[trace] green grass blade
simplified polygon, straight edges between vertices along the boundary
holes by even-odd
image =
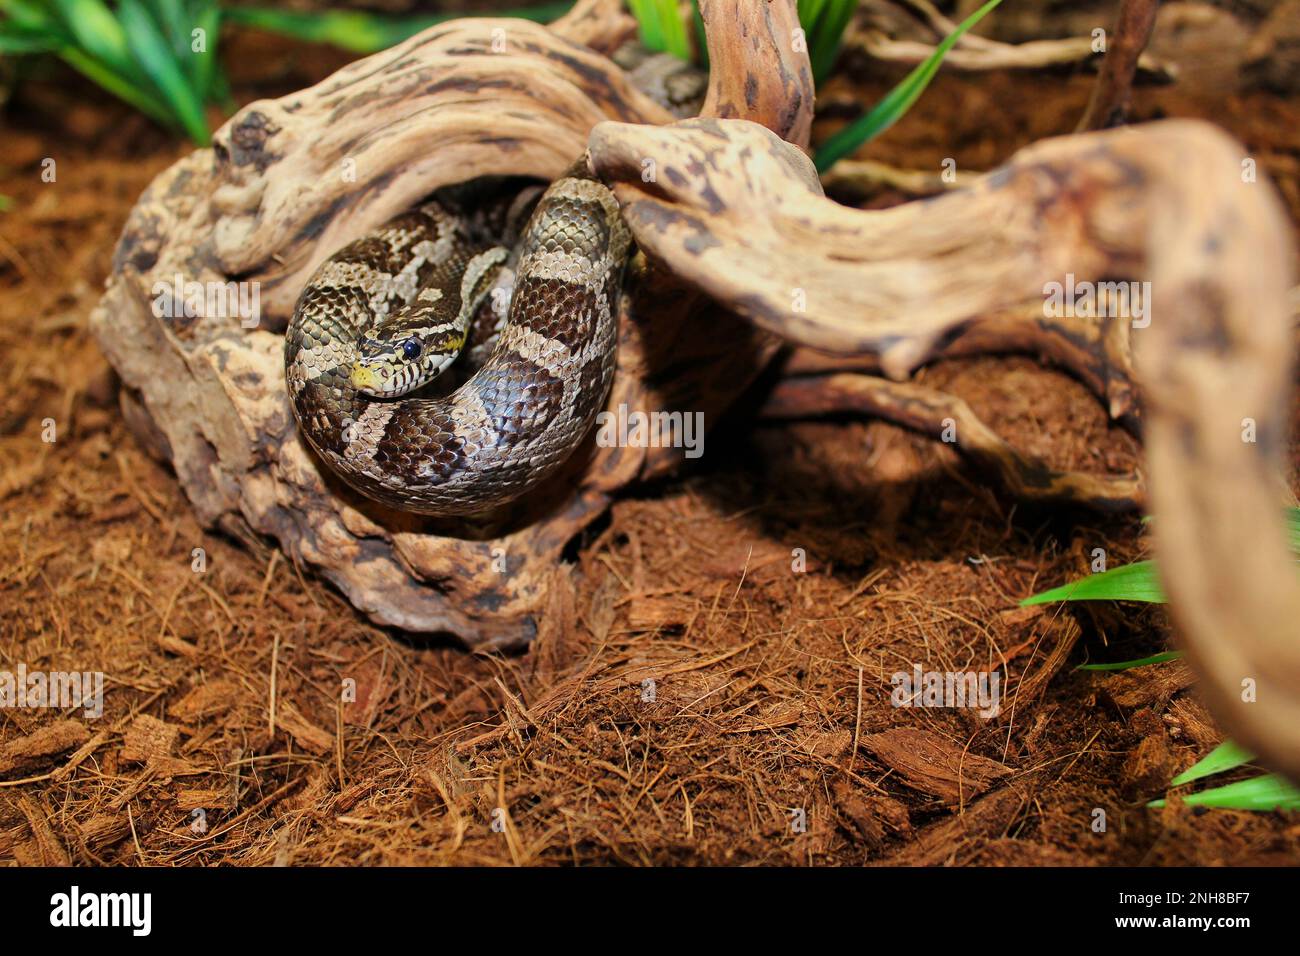
[[[28,30],[18,27],[10,21],[0,22],[0,54],[21,54],[55,52],[62,46],[63,41],[56,35]]]
[[[829,75],[838,57],[842,44],[844,34],[856,10],[856,0],[838,0],[829,7],[820,20],[812,48],[815,80],[819,83]]]
[[[61,21],[83,52],[111,69],[121,77],[140,82],[145,79],[131,55],[130,46],[125,28],[101,0],[53,0]]]
[[[797,0],[797,14],[799,22],[807,34],[811,25],[815,23],[829,0]]]
[[[388,17],[349,11],[333,11],[310,13],[251,7],[233,7],[223,10],[224,21],[284,35],[308,42],[327,43],[358,54],[372,53],[390,47],[431,26],[466,15],[456,13],[401,17]],[[493,15],[548,22],[565,13],[573,4],[569,1],[524,9],[499,12]]]
[[[228,113],[232,112],[236,106],[227,78],[223,70],[215,69],[212,78],[209,95],[210,100],[218,104]]]
[[[190,85],[203,102],[209,99],[216,64],[215,49],[220,20],[220,10],[215,0],[144,0],[145,5],[160,28],[176,58],[186,73]],[[204,30],[205,48],[203,52],[194,52],[194,32],[197,28]]]
[[[1157,577],[1155,562],[1147,560],[1110,569],[1023,599],[1020,603],[1021,607],[1038,605],[1060,601],[1101,600],[1115,600],[1154,603],[1164,603],[1166,599]]]
[[[217,44],[221,22],[221,12],[217,3],[204,3],[195,11],[194,28],[203,30],[206,38],[205,51],[193,52],[192,41],[187,43],[182,58],[186,63],[194,89],[205,102],[219,99],[217,78],[222,72],[217,56]]]
[[[1058,601],[1081,600],[1117,600],[1153,603],[1164,603],[1166,599],[1158,580],[1155,562],[1143,561],[1102,572],[1023,599],[1019,606],[1032,606]],[[1300,553],[1300,508],[1287,508],[1286,515],[1290,545],[1293,551]]]
[[[684,60],[689,60],[691,51],[687,32],[675,0],[628,0],[628,8],[638,22],[640,41],[646,48],[656,52],[665,52]]]
[[[662,0],[628,0],[628,7],[638,24],[640,41],[646,48],[656,52],[663,52],[666,48],[666,39],[663,34],[658,8]]]
[[[798,14],[800,23],[805,32],[815,82],[820,85],[833,68],[842,43],[843,35],[857,8],[857,0],[798,0]]]
[[[1160,653],[1144,658],[1120,662],[1108,663],[1079,665],[1075,670],[1092,671],[1121,671],[1139,667],[1162,663],[1182,657],[1182,651],[1171,651]]]
[[[1268,811],[1277,809],[1294,810],[1300,809],[1300,790],[1279,775],[1267,774],[1182,797],[1188,805],[1252,811]],[[1148,802],[1147,807],[1156,808],[1166,806],[1166,800],[1160,799]]]
[[[49,9],[45,2],[32,2],[32,0],[0,0],[0,11],[7,15],[8,21],[26,30],[53,33],[58,33],[60,37],[71,38],[65,28]]]
[[[190,49],[190,31],[193,27],[188,7],[182,0],[144,0],[145,5],[153,19],[159,26],[175,54],[179,57]]]
[[[931,81],[947,53],[963,34],[997,6],[1002,0],[989,0],[965,20],[937,46],[933,54],[920,64],[869,112],[831,137],[816,154],[815,164],[818,171],[822,173],[835,163],[890,127],[908,111]]]
[[[818,26],[829,0],[797,0],[796,9],[798,22],[803,30],[810,61],[813,61],[814,78],[820,83],[820,76],[817,71],[814,40]]]
[[[1255,759],[1255,755],[1241,747],[1231,740],[1226,740],[1187,770],[1173,778],[1170,783],[1170,787],[1177,787],[1211,775],[1227,771],[1251,762]]]
[[[690,45],[685,26],[676,3],[671,0],[661,0],[658,7],[661,24],[660,29],[664,39],[665,51],[680,59],[690,61]]]
[[[211,139],[200,95],[194,88],[163,34],[140,0],[121,0],[119,10],[122,25],[126,32],[130,48],[140,66],[151,80],[190,138],[198,145],[207,145]]]
[[[59,50],[59,57],[100,87],[166,127],[174,130],[179,128],[176,118],[163,101],[130,80],[122,77],[78,48],[70,45]]]
[[[693,7],[693,22],[696,46],[699,53],[700,62],[704,68],[708,69],[709,59],[707,44],[707,36],[704,21],[697,2]]]

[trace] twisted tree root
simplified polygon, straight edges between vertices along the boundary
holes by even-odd
[[[1080,132],[1110,128],[1120,124],[1126,116],[1130,103],[1133,81],[1140,57],[1148,42],[1155,23],[1159,0],[1122,0],[1109,47],[1087,108],[1077,128]]]
[[[906,64],[918,64],[934,53],[936,42],[957,30],[957,23],[943,14],[928,0],[873,0],[866,7],[873,25],[851,33],[846,43],[849,48],[861,51],[873,60]],[[1085,62],[1098,57],[1092,37],[1083,36],[1009,43],[994,40],[967,32],[944,58],[944,67],[967,71],[1034,70]],[[1175,76],[1171,67],[1139,49],[1135,50],[1132,67],[1157,80],[1168,81]],[[915,30],[917,19],[924,29]]]
[[[986,425],[962,399],[922,385],[894,382],[866,375],[836,374],[821,378],[792,378],[779,382],[759,413],[764,417],[778,419],[801,418],[847,412],[876,416],[951,443],[982,470],[994,477],[1009,494],[1027,501],[1082,504],[1100,511],[1123,512],[1139,508],[1146,493],[1140,477],[1099,476],[1053,470],[1037,459],[1017,451]]]
[[[640,247],[681,277],[772,333],[824,353],[873,356],[884,373],[895,380],[953,349],[1007,341],[1017,328],[1030,340],[1058,343],[1058,359],[1096,387],[1128,369],[1099,350],[1105,342],[1136,343],[1141,364],[1157,554],[1179,640],[1201,677],[1203,692],[1234,737],[1279,769],[1300,780],[1300,586],[1284,528],[1280,477],[1291,399],[1292,308],[1288,300],[1294,254],[1290,231],[1273,188],[1249,175],[1243,148],[1208,123],[1175,121],[1046,141],[1023,150],[968,189],[879,212],[838,207],[807,182],[807,159],[752,123],[699,120],[656,129],[604,122],[590,139],[593,167],[614,187]],[[1146,315],[1073,326],[1047,314],[1049,282],[1149,281]],[[654,154],[667,174],[648,184],[636,177],[635,157]],[[1079,327],[1097,332],[1089,342],[1071,338]]]

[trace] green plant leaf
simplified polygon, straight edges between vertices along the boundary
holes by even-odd
[[[105,90],[166,127],[174,130],[180,128],[177,120],[165,103],[148,90],[143,89],[86,54],[75,46],[68,45],[59,51],[59,56],[72,67]]]
[[[45,2],[32,2],[32,0],[0,0],[0,11],[6,14],[8,21],[24,30],[57,35],[61,39],[69,39],[70,35]]]
[[[1268,774],[1184,796],[1183,801],[1189,805],[1253,811],[1268,811],[1277,809],[1294,810],[1300,809],[1300,790],[1283,778],[1274,774]],[[1167,802],[1164,798],[1148,802],[1147,807],[1157,808],[1165,806]]]
[[[693,7],[693,25],[696,45],[701,65],[707,70],[709,63],[709,57],[707,45],[707,36],[703,19],[697,2]]]
[[[1170,787],[1177,787],[1214,774],[1227,771],[1251,762],[1256,756],[1230,740],[1225,740],[1194,765],[1171,780]]]
[[[448,20],[465,16],[465,13],[432,14],[423,16],[389,17],[350,11],[330,11],[311,13],[252,7],[231,7],[222,11],[225,21],[285,35],[308,42],[327,43],[357,53],[372,53],[392,46],[429,27]],[[573,5],[571,0],[537,7],[499,12],[494,15],[548,22],[563,14]]]
[[[189,6],[180,0],[144,0],[144,3],[153,19],[158,25],[174,52],[178,57],[189,49],[190,26],[191,18]]]
[[[140,0],[120,0],[119,11],[122,26],[125,30],[130,48],[138,63],[157,89],[191,139],[198,145],[207,145],[211,140],[200,94],[195,90],[163,33]]]
[[[676,4],[670,0],[666,0],[660,7],[660,15],[662,23],[662,31],[665,38],[667,52],[680,59],[689,61],[691,57],[691,47],[684,21]]]
[[[640,40],[646,48],[656,52],[665,52],[684,60],[691,60],[691,45],[676,0],[628,0],[628,7],[638,23]]]
[[[30,31],[6,21],[0,23],[0,54],[22,54],[56,52],[63,45],[58,36],[47,32]]]
[[[1160,653],[1144,658],[1120,662],[1095,664],[1087,664],[1079,665],[1075,670],[1094,671],[1119,671],[1171,661],[1182,657],[1182,651],[1170,651]]]
[[[1002,0],[990,0],[968,17],[947,37],[937,46],[933,54],[915,68],[867,114],[829,138],[816,154],[815,164],[818,171],[822,173],[835,163],[890,127],[907,112],[932,80],[947,53],[962,35],[998,5]]]
[[[1101,600],[1115,600],[1154,603],[1164,603],[1166,599],[1158,581],[1154,561],[1147,560],[1110,569],[1023,599],[1019,606],[1031,606],[1060,601]]]
[[[821,84],[833,67],[841,46],[844,33],[858,5],[857,0],[798,0],[798,14],[800,23],[805,32],[813,75],[816,84]]]
[[[196,91],[204,101],[228,99],[228,93],[224,98],[218,94],[225,89],[224,77],[217,56],[217,45],[221,22],[221,11],[216,3],[203,3],[195,10],[194,29],[203,29],[206,39],[204,52],[193,52],[191,35],[182,57],[190,72],[192,83]]]
[[[1058,601],[1081,600],[1116,600],[1152,603],[1165,603],[1166,599],[1159,582],[1155,562],[1147,560],[1108,570],[1023,599],[1019,606],[1032,606]],[[1300,508],[1286,508],[1286,517],[1290,546],[1294,552],[1300,553]]]
[[[190,86],[201,99],[206,99],[211,81],[209,73],[219,20],[219,10],[215,2],[187,2],[183,0],[143,0],[152,18],[159,27],[175,57],[187,76]],[[205,30],[205,50],[202,54],[193,52],[193,31],[199,28]]]
[[[71,35],[78,47],[87,55],[124,78],[140,84],[145,78],[132,56],[125,28],[101,0],[52,0],[61,21]]]

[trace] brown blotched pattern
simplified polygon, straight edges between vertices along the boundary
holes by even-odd
[[[630,240],[611,193],[578,163],[546,191],[523,232],[509,316],[488,359],[466,383],[445,398],[374,399],[355,390],[349,378],[359,339],[390,311],[406,306],[424,290],[436,289],[439,308],[454,315],[461,303],[460,273],[483,248],[455,212],[434,202],[394,220],[379,231],[346,247],[321,266],[302,294],[286,335],[287,385],[302,434],[337,474],[366,496],[401,510],[451,517],[480,513],[517,498],[552,474],[569,457],[590,428],[613,378],[616,338],[616,299]]]

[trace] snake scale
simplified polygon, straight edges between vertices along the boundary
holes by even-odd
[[[492,238],[512,214],[503,201],[477,210],[446,190],[337,252],[321,265],[302,292],[285,336],[286,384],[301,434],[333,472],[363,495],[400,510],[449,518],[486,513],[525,494],[559,469],[587,435],[611,385],[615,364],[618,295],[631,241],[611,191],[587,172],[585,159],[576,163],[545,190],[522,230],[513,256]],[[681,115],[692,113],[704,86],[699,74],[670,58],[633,58],[632,80]],[[486,357],[465,383],[448,395],[430,397],[426,388],[468,345]],[[504,323],[485,321],[485,303],[510,260],[514,265],[513,291]]]

